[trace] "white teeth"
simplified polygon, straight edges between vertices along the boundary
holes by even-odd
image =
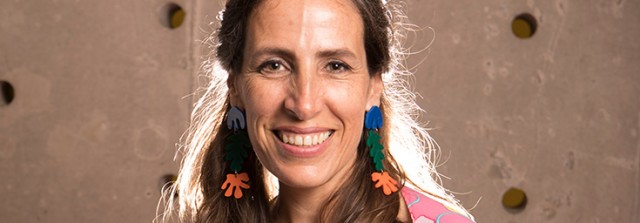
[[[331,134],[330,130],[322,133],[306,135],[286,134],[281,132],[279,133],[281,139],[284,143],[299,146],[311,146],[320,144],[324,142]]]
[[[311,136],[308,135],[304,137],[304,140],[303,145],[308,146],[312,145],[311,144],[312,140]]]
[[[302,136],[298,135],[299,136],[295,136],[295,140],[294,144],[297,145],[303,145],[303,140]]]

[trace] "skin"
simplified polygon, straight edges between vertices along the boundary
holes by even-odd
[[[346,180],[356,159],[357,147],[362,133],[364,114],[371,106],[379,104],[383,85],[379,74],[372,75],[368,72],[363,36],[363,24],[357,9],[349,0],[277,0],[263,2],[251,15],[248,27],[241,73],[232,76],[229,82],[231,104],[245,110],[249,136],[255,152],[262,164],[280,180],[280,198],[279,222],[314,222],[323,202]],[[320,146],[313,147],[311,153],[298,153],[289,151],[308,151],[303,148],[284,145],[277,133],[298,134],[313,134],[329,131],[333,134]],[[406,208],[401,207],[401,216],[406,214]]]

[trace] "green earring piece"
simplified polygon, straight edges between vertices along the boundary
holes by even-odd
[[[384,172],[383,162],[385,158],[384,151],[383,153],[384,147],[380,142],[381,136],[376,132],[382,127],[383,123],[382,114],[378,106],[373,106],[365,115],[365,127],[367,130],[367,136],[366,145],[369,149],[369,154],[374,163],[376,172],[372,173],[372,180],[375,184],[375,188],[382,188],[385,195],[390,195],[393,193],[398,191],[398,182],[390,176],[387,172]]]
[[[226,153],[224,159],[230,163],[230,169],[234,172],[226,175],[226,179],[221,188],[222,190],[226,190],[224,195],[231,198],[232,194],[236,199],[242,198],[243,194],[242,189],[249,189],[249,177],[247,173],[242,171],[242,166],[246,158],[248,158],[248,152],[251,148],[251,146],[246,128],[246,120],[243,112],[236,107],[232,107],[229,111],[227,117],[227,126],[229,130],[233,130],[235,133],[226,138],[227,143],[224,149]]]

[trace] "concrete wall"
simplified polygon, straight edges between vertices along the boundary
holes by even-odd
[[[640,222],[640,85],[640,12],[640,2],[620,0],[554,1],[458,1],[408,0],[410,20],[423,29],[410,38],[415,51],[431,46],[410,58],[408,64],[415,67],[415,85],[434,137],[441,144],[444,164],[439,169],[452,180],[444,180],[445,186],[464,195],[458,196],[468,208],[478,205],[472,211],[479,222]],[[169,2],[156,0],[124,1],[60,1],[0,1],[0,80],[13,85],[15,97],[10,104],[0,100],[0,222],[149,222],[153,219],[163,176],[177,172],[177,164],[172,161],[176,143],[186,127],[201,55],[208,52],[197,41],[207,34],[220,6],[218,1],[174,1],[187,12],[184,24],[176,29],[169,29],[166,20]],[[522,12],[531,13],[538,21],[537,33],[530,39],[518,39],[511,33],[511,21]],[[500,203],[502,195],[510,186],[523,189],[528,197],[528,205],[521,211],[506,210]]]
[[[0,222],[148,222],[154,218],[160,190],[160,181],[163,175],[176,172],[178,166],[173,161],[175,143],[186,127],[191,104],[189,98],[181,99],[191,92],[195,67],[192,53],[197,45],[192,36],[191,16],[181,28],[171,30],[162,23],[166,1],[0,1],[0,79],[9,82],[15,88],[15,97],[12,103],[0,107],[0,215]],[[192,2],[179,2],[188,10]]]
[[[423,27],[430,26],[435,30],[435,41],[429,51],[411,59],[410,64],[418,64],[420,59],[427,59],[416,68],[416,89],[423,97],[422,104],[428,113],[427,118],[434,129],[432,133],[443,149],[443,156],[449,160],[440,169],[453,179],[444,183],[455,191],[471,193],[460,197],[469,209],[482,197],[477,207],[472,212],[482,222],[640,222],[640,136],[640,41],[640,1],[603,1],[599,0],[579,1],[509,1],[493,0],[489,1],[411,1],[409,16],[414,22]],[[538,31],[529,39],[518,39],[511,32],[511,21],[522,12],[531,13],[538,21]],[[517,213],[508,212],[501,205],[502,194],[510,187],[523,188],[529,199],[525,209]],[[427,30],[424,35],[429,39],[434,35]]]

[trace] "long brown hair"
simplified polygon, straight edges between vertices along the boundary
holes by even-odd
[[[398,214],[399,196],[385,196],[381,191],[374,188],[369,175],[375,171],[365,146],[362,142],[358,149],[358,157],[353,169],[352,175],[332,196],[328,198],[320,214],[319,222],[393,222]],[[265,191],[263,174],[253,176],[255,180],[251,182],[251,195],[253,200],[249,202],[222,197],[222,190],[216,188],[212,190],[209,184],[221,185],[224,174],[229,172],[215,170],[224,170],[224,161],[221,156],[222,140],[214,140],[208,153],[210,158],[204,164],[202,172],[204,193],[204,201],[198,212],[198,219],[209,219],[219,219],[223,222],[265,222],[267,214],[265,211],[271,209],[271,216],[278,211],[279,199],[275,199],[270,209]],[[259,7],[260,1],[256,0],[232,0],[227,2],[218,34],[219,45],[216,52],[216,56],[226,70],[232,75],[238,75],[240,71],[246,34],[246,29],[252,10]],[[387,33],[390,28],[390,18],[386,17],[384,6],[381,1],[353,0],[361,15],[364,26],[364,40],[369,74],[378,75],[382,73],[389,62],[389,42]],[[394,159],[387,159],[385,165],[386,171],[396,179],[405,179],[396,166],[388,163]],[[260,173],[262,167],[257,159],[253,158],[249,167],[255,175]],[[385,130],[380,130],[383,136]]]
[[[241,199],[225,197],[220,189],[226,174],[231,172],[224,158],[224,140],[231,132],[223,126],[229,105],[226,83],[227,79],[240,74],[247,24],[252,12],[261,4],[261,0],[228,0],[221,18],[220,27],[213,38],[216,42],[215,61],[210,61],[205,68],[212,78],[205,93],[196,104],[192,114],[190,128],[187,132],[184,157],[178,179],[171,192],[177,194],[178,199],[174,199],[170,196],[164,199],[167,204],[164,217],[171,216],[176,212],[180,222],[268,222],[274,220],[279,207],[278,197],[272,198],[268,188],[267,171],[253,154],[243,167],[251,177],[250,188]],[[412,115],[419,110],[413,95],[407,88],[407,84],[398,76],[407,74],[397,67],[401,56],[392,47],[398,47],[398,34],[394,23],[394,12],[380,0],[351,0],[360,13],[364,26],[364,41],[368,67],[370,75],[382,75],[385,87],[380,106],[385,122],[384,128],[380,129],[381,141],[385,148],[389,148],[399,135],[405,135],[408,146],[396,149],[416,153],[417,157],[412,157],[428,173],[424,173],[429,179],[423,180],[432,191],[427,191],[443,197],[442,201],[459,208],[459,204],[430,177],[436,171],[429,159],[432,150],[430,138],[424,129],[417,123]],[[321,222],[396,222],[399,209],[400,196],[396,193],[386,197],[380,189],[375,189],[370,176],[375,170],[365,144],[365,134],[363,134],[351,175],[325,202],[317,220]],[[403,186],[405,182],[421,187],[406,176],[402,168],[395,160],[389,149],[385,149],[384,169]]]

